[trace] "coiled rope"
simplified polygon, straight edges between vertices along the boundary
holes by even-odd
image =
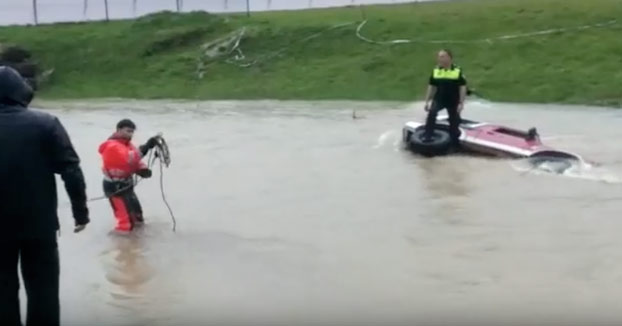
[[[160,190],[163,202],[164,202],[170,214],[173,224],[172,232],[176,232],[176,219],[172,210],[167,200],[164,189],[163,176],[163,167],[165,166],[168,168],[171,162],[169,147],[164,139],[160,133],[157,138],[157,143],[153,151],[149,151],[149,164],[151,167],[156,159],[159,163],[159,178]],[[151,157],[153,153],[153,159]]]

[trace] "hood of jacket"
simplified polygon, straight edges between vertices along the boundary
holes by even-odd
[[[99,153],[103,153],[108,147],[113,145],[116,144],[122,144],[125,146],[129,146],[130,144],[130,140],[126,138],[121,136],[120,134],[115,132],[105,141],[100,145],[98,149]]]

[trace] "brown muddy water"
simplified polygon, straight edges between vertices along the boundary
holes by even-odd
[[[422,159],[401,148],[401,129],[406,120],[425,117],[420,103],[288,102],[152,102],[112,101],[56,102],[41,105],[62,119],[82,159],[90,198],[102,195],[98,145],[111,134],[118,119],[129,117],[138,124],[136,143],[162,131],[170,146],[173,163],[164,172],[165,193],[177,219],[177,232],[171,232],[172,222],[160,194],[158,169],[153,178],[142,182],[136,189],[145,209],[147,227],[129,238],[108,235],[115,221],[107,201],[90,202],[92,222],[82,234],[73,234],[68,200],[59,178],[62,321],[64,325],[455,325],[541,325],[622,323],[619,303],[622,298],[622,220],[620,214],[622,192],[621,111],[601,108],[469,103],[464,117],[526,128],[536,125],[546,143],[581,154],[603,166],[559,176],[525,172],[513,161],[465,157]],[[353,108],[361,119],[352,119]]]

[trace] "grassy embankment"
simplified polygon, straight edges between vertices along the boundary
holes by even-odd
[[[555,28],[597,23],[619,18],[622,11],[622,1],[616,0],[476,0],[470,1],[358,7],[287,12],[254,13],[249,19],[243,15],[211,15],[203,13],[151,15],[137,20],[50,25],[35,27],[0,27],[0,42],[14,42],[32,51],[45,68],[55,68],[55,74],[38,96],[49,99],[107,97],[216,99],[317,99],[410,100],[421,99],[437,48],[448,46],[454,51],[457,63],[463,66],[471,84],[483,97],[498,101],[579,103],[613,105],[622,105],[622,25],[514,39],[479,42],[438,44],[426,42],[390,45],[369,44],[356,38],[355,31],[364,14],[370,20],[361,33],[372,39],[471,40]],[[249,30],[240,46],[248,60],[260,59],[250,67],[240,67],[218,59],[210,64],[203,79],[197,79],[196,71],[200,45],[244,26]],[[329,31],[307,41],[299,40],[347,21],[355,24]]]

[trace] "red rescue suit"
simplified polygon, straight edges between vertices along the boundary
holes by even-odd
[[[134,191],[134,186],[133,175],[140,171],[148,170],[147,165],[141,161],[144,154],[131,144],[130,140],[119,136],[115,133],[106,141],[99,146],[99,152],[102,156],[103,164],[102,169],[104,176],[103,186],[105,195],[109,198],[117,223],[115,230],[125,232],[131,231],[138,224],[143,223],[142,209],[139,201]]]

